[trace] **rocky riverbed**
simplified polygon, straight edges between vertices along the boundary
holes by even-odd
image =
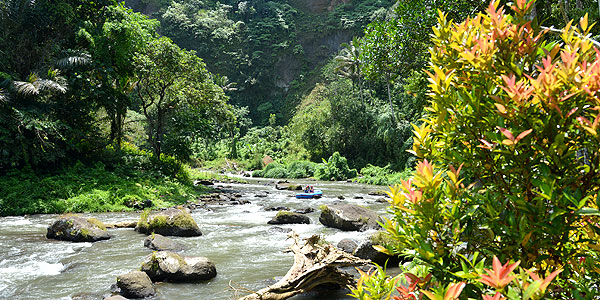
[[[291,181],[292,185],[310,184],[324,191],[324,197],[320,199],[295,199],[295,191],[276,188],[276,181],[265,179],[249,179],[249,184],[227,183],[216,183],[215,188],[222,192],[202,199],[187,206],[203,234],[191,237],[169,237],[182,245],[186,256],[206,257],[216,265],[218,276],[207,281],[191,283],[155,283],[156,295],[151,299],[235,299],[236,295],[231,286],[241,289],[257,290],[274,282],[276,278],[284,275],[293,263],[293,256],[282,251],[292,242],[286,240],[289,231],[294,230],[304,238],[319,233],[328,241],[335,244],[344,239],[351,239],[359,242],[366,239],[376,231],[370,227],[365,227],[364,231],[345,231],[324,226],[319,220],[321,205],[350,204],[364,206],[384,216],[387,204],[381,201],[382,196],[375,193],[383,187],[340,182]],[[131,228],[108,228],[111,239],[94,242],[77,243],[46,239],[46,228],[59,217],[55,215],[38,215],[34,216],[0,218],[0,299],[103,299],[111,294],[111,286],[116,284],[116,277],[139,269],[145,257],[153,252],[143,244],[148,235],[138,233]],[[105,223],[136,222],[142,213],[124,213],[81,214],[85,217],[93,217]],[[297,212],[309,218],[310,224],[268,224],[280,211],[285,209]],[[344,290],[296,296],[294,300],[325,299],[351,299]]]

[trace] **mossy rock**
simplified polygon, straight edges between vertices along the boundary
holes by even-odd
[[[371,229],[379,229],[380,227],[378,223],[381,219],[378,214],[368,209],[356,205],[344,204],[336,204],[332,205],[322,205],[319,207],[321,210],[321,214],[319,220],[322,224],[329,227],[336,228],[346,231],[363,231]]]
[[[141,216],[135,229],[138,232],[146,234],[156,233],[165,236],[200,236],[202,233],[194,219],[192,217],[190,213],[182,209],[175,208],[171,208],[163,211],[145,211]]]
[[[129,298],[144,298],[153,296],[156,293],[151,280],[148,275],[144,272],[138,271],[131,271],[129,273],[117,276],[117,285],[120,290],[122,295]]]
[[[181,282],[194,282],[208,280],[215,277],[217,273],[215,265],[205,257],[187,257],[168,251],[160,251],[147,256],[141,266],[141,270],[147,274],[154,282],[158,281]]]
[[[154,250],[165,251],[163,250],[176,251],[182,251],[187,249],[186,246],[176,241],[170,239],[159,234],[155,234],[153,233],[147,237],[144,241],[144,246]]]
[[[287,211],[279,211],[275,217],[272,220],[268,221],[268,224],[310,224],[310,218],[307,216],[299,213]]]
[[[93,218],[88,219],[73,215],[67,215],[61,217],[48,227],[46,237],[52,239],[63,240],[77,242],[93,242],[110,239],[111,235],[106,230],[106,228],[102,222]]]
[[[366,240],[358,244],[358,245],[352,254],[357,257],[371,260],[371,261],[380,265],[397,266],[401,259],[397,256],[390,255],[378,251],[373,247],[377,245],[385,247],[393,245],[394,243],[392,239],[388,233],[383,231],[378,231],[372,235]]]

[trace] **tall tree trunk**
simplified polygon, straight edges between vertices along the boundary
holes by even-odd
[[[358,76],[359,94],[363,108],[365,108],[365,105],[363,91],[363,80],[362,80],[360,72],[359,71]]]
[[[154,154],[156,159],[160,159],[161,151],[162,151],[161,147],[163,137],[164,115],[164,110],[159,106],[157,109],[157,119],[156,124],[155,141]]]
[[[559,8],[563,17],[564,22],[567,23],[569,22],[569,19],[567,13],[567,8],[564,0],[559,0]]]
[[[387,91],[390,108],[391,116],[392,114],[392,119],[394,127],[397,125],[395,113],[392,101],[390,87],[390,82],[389,75],[386,80],[387,87]]]
[[[122,141],[123,135],[123,127],[127,111],[125,110],[126,111],[119,110],[117,113],[117,126],[116,143],[118,151],[120,152],[121,148]]]

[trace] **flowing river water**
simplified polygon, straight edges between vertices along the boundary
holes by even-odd
[[[230,284],[239,289],[258,290],[271,284],[284,275],[294,262],[292,254],[283,252],[292,240],[286,240],[288,234],[266,223],[278,212],[264,210],[268,207],[283,206],[293,209],[314,208],[315,212],[309,213],[312,224],[276,225],[285,228],[290,228],[305,238],[317,233],[334,244],[345,238],[362,240],[374,232],[346,232],[322,226],[319,221],[319,205],[339,202],[361,205],[385,215],[386,204],[375,201],[382,196],[369,196],[369,192],[383,189],[382,187],[342,182],[289,181],[300,184],[311,184],[325,193],[322,199],[296,199],[294,191],[280,191],[275,189],[273,180],[263,179],[249,179],[249,184],[216,184],[222,188],[242,193],[242,199],[252,203],[243,205],[213,205],[194,210],[192,214],[203,233],[200,237],[172,238],[190,247],[182,255],[207,257],[216,264],[218,276],[210,281],[192,284],[170,283],[156,283],[157,296],[153,299],[236,299],[236,295]],[[50,240],[45,237],[47,227],[56,219],[58,215],[35,215],[20,217],[0,217],[0,299],[38,300],[43,299],[101,299],[110,294],[110,288],[116,281],[117,276],[139,268],[144,257],[153,252],[142,245],[146,235],[140,234],[131,229],[108,229],[113,236],[110,240],[93,243],[78,243]],[[140,212],[120,212],[115,213],[84,214],[108,223],[139,220]],[[347,289],[296,296],[293,300],[340,299],[354,299],[346,295]],[[268,197],[259,198],[255,195],[266,192]],[[337,196],[344,196],[342,201]]]

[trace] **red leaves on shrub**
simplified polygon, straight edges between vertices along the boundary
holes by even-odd
[[[511,275],[513,270],[520,264],[520,260],[513,264],[505,263],[503,266],[495,255],[493,261],[493,270],[484,269],[489,275],[481,275],[479,281],[487,285],[496,289],[501,289],[510,283],[516,276]]]

